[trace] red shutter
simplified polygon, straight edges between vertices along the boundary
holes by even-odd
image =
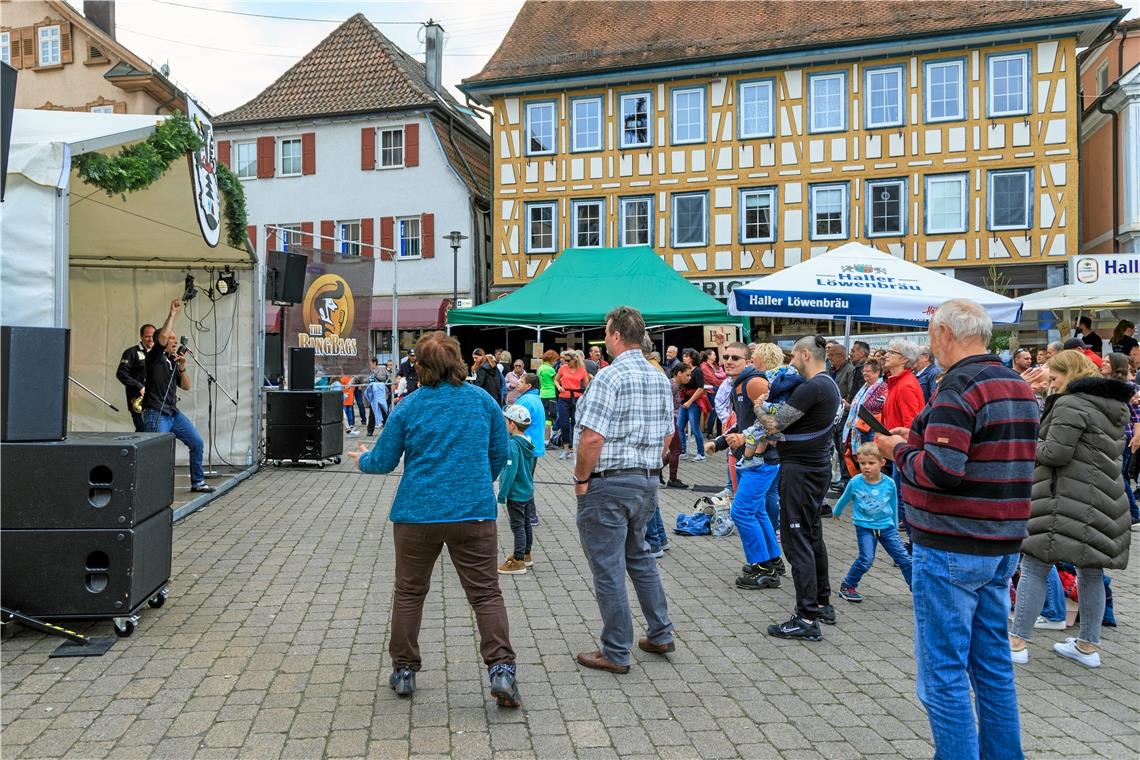
[[[266,225],[266,240],[265,245],[266,251],[280,250],[278,242],[278,231],[276,227]]]
[[[257,140],[257,178],[272,178],[275,173],[275,138],[271,137],[259,137]]]
[[[221,140],[217,142],[217,152],[219,161],[229,168],[232,168],[230,160],[231,156],[231,142],[227,140]]]
[[[392,260],[393,256],[392,252],[394,247],[393,243],[394,233],[394,217],[380,217],[380,238],[381,254],[380,258],[385,261]]]
[[[331,220],[322,220],[320,224],[320,231],[321,237],[319,249],[323,251],[334,252],[335,222]]]
[[[304,133],[301,135],[302,143],[302,149],[301,153],[302,159],[302,175],[308,175],[315,174],[315,133]]]
[[[257,229],[256,225],[249,225],[247,228],[247,235],[251,245],[251,246],[255,253],[257,249]]]
[[[313,233],[314,227],[312,222],[300,222],[301,232],[301,248],[313,248]]]
[[[435,243],[434,232],[434,214],[430,213],[421,214],[421,256],[426,259],[430,258],[434,258],[434,247]]]
[[[376,128],[362,128],[361,133],[361,170],[375,170],[376,166]]]
[[[405,137],[405,167],[417,167],[419,163],[419,125],[414,123],[404,125]]]
[[[374,251],[374,219],[370,217],[361,219],[361,255],[365,258],[373,258],[375,254]]]

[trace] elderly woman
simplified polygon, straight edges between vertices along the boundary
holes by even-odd
[[[1053,395],[1048,398],[1039,431],[1028,534],[1022,545],[1021,573],[1010,637],[1011,656],[1015,663],[1027,663],[1029,656],[1027,645],[1044,604],[1047,575],[1056,562],[1068,562],[1077,568],[1080,627],[1079,636],[1053,645],[1056,653],[1090,668],[1100,667],[1100,631],[1105,609],[1103,570],[1127,568],[1131,533],[1128,503],[1120,473],[1122,458],[1121,442],[1129,415],[1128,402],[1134,391],[1126,382],[1100,376],[1096,366],[1078,350],[1063,350],[1047,363]]]
[[[881,364],[887,375],[887,395],[882,414],[882,422],[888,429],[903,428],[910,428],[913,421],[925,404],[921,387],[912,369],[920,356],[920,347],[912,342],[901,340],[892,340],[889,344]]]
[[[862,443],[873,441],[874,435],[866,424],[859,420],[858,413],[860,409],[864,408],[873,415],[881,415],[884,407],[887,395],[887,384],[883,377],[879,361],[870,357],[864,364],[862,370],[863,385],[853,397],[843,429],[843,440],[853,453]]]
[[[518,386],[523,377],[526,373],[524,361],[520,358],[513,361],[511,369],[505,376],[506,388],[506,395],[505,406],[513,405],[517,399],[522,393]]]
[[[466,383],[467,371],[457,341],[439,331],[426,334],[416,343],[418,389],[395,408],[372,451],[362,447],[347,454],[365,474],[386,474],[394,470],[403,458],[403,472],[388,518],[394,523],[395,575],[389,647],[393,668],[388,684],[400,696],[410,696],[416,690],[415,675],[422,665],[418,639],[425,600],[436,563],[444,545],[476,617],[481,641],[481,654],[489,672],[492,694],[502,708],[521,705],[516,679],[515,653],[509,640],[509,623],[497,573],[496,497],[492,483],[506,463],[508,439],[502,413],[496,401],[479,388]]]

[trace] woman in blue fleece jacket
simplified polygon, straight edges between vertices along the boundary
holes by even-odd
[[[445,545],[475,615],[480,633],[482,657],[489,670],[492,692],[501,707],[518,707],[521,703],[516,681],[515,654],[509,640],[508,617],[498,581],[497,563],[496,498],[492,483],[507,462],[507,436],[498,404],[483,390],[465,383],[467,372],[457,341],[439,331],[423,335],[416,345],[418,387],[393,409],[374,449],[349,452],[363,473],[390,474],[404,458],[403,473],[390,511],[395,549],[395,584],[389,648],[393,668],[389,686],[403,697],[415,692],[415,673],[422,667],[418,639],[423,607],[434,566]]]

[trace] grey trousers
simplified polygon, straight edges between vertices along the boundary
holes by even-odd
[[[668,617],[667,602],[655,559],[648,553],[644,540],[646,525],[654,513],[658,481],[656,476],[624,475],[610,478],[597,478],[590,481],[586,494],[577,497],[577,525],[583,550],[592,570],[596,598],[601,613],[602,627],[600,650],[607,659],[618,665],[628,665],[634,638],[632,617],[625,580],[628,573],[647,623],[647,636],[652,643],[666,643],[672,640],[672,624]]]
[[[1028,641],[1032,639],[1034,623],[1042,611],[1045,603],[1047,579],[1051,565],[1027,554],[1022,554],[1021,573],[1017,588],[1016,603],[1011,631],[1013,635]],[[1079,640],[1094,645],[1100,645],[1100,635],[1106,602],[1102,570],[1098,568],[1077,568],[1078,588],[1078,607],[1080,615]]]

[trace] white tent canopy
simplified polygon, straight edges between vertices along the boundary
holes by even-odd
[[[1036,311],[1087,308],[1107,308],[1133,306],[1140,303],[1140,275],[1123,277],[1114,280],[1092,284],[1074,284],[1059,286],[1021,297],[1024,309]]]
[[[735,315],[841,320],[916,326],[925,326],[939,304],[951,299],[966,298],[981,304],[995,323],[1014,324],[1020,320],[1021,303],[896,257],[860,243],[852,242],[772,275],[760,278],[735,289],[729,301],[729,313]]]

